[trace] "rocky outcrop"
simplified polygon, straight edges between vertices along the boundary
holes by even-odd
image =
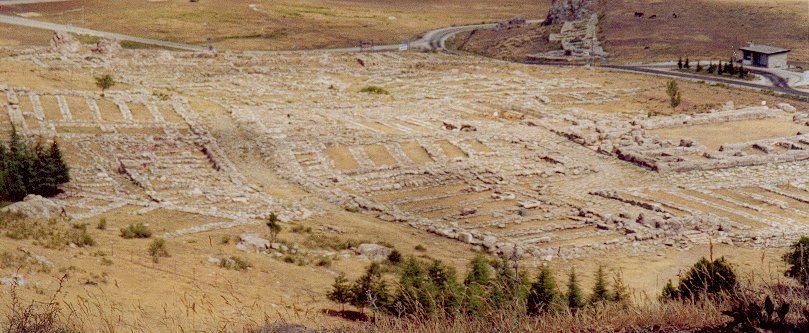
[[[31,218],[38,219],[48,219],[55,218],[64,213],[64,206],[44,197],[37,195],[27,195],[22,202],[17,202],[3,208],[2,212],[19,213]]]
[[[79,51],[81,47],[81,43],[73,38],[71,35],[65,32],[56,31],[52,37],[49,43],[51,49],[56,52],[63,53],[75,53]]]
[[[543,23],[543,25],[559,24],[568,21],[580,20],[587,18],[594,13],[594,6],[597,0],[554,0],[549,11],[546,19]]]
[[[392,249],[378,244],[364,243],[359,245],[356,249],[356,253],[361,257],[363,257],[373,261],[381,261],[386,260]]]
[[[103,38],[97,42],[95,46],[91,50],[92,52],[102,54],[114,54],[122,50],[122,47],[119,40],[111,38]]]

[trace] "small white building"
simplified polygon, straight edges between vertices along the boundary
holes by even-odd
[[[787,61],[787,56],[789,51],[791,50],[782,48],[764,45],[758,45],[750,43],[747,46],[740,48],[743,54],[742,62],[744,65],[771,68],[788,68]]]

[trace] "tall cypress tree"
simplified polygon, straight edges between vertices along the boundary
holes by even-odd
[[[536,315],[543,311],[547,311],[553,307],[558,301],[559,295],[556,283],[552,273],[549,267],[543,266],[540,270],[536,281],[532,284],[527,300],[527,311],[529,315]]]

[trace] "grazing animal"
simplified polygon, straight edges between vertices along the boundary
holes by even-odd
[[[678,18],[678,17],[677,13],[673,13],[672,16],[674,18]]]
[[[657,15],[652,15],[648,18],[651,19],[653,19],[657,18]]]
[[[365,67],[365,62],[361,59],[357,58],[357,60],[358,64],[359,64],[363,67]]]
[[[644,15],[644,13],[642,12],[635,12],[634,15],[637,18],[643,17]]]

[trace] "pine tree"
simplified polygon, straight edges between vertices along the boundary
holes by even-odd
[[[540,270],[536,281],[532,284],[526,301],[527,303],[527,311],[529,315],[536,315],[542,312],[552,309],[558,302],[559,294],[555,280],[549,267],[543,266]]]
[[[466,310],[469,314],[475,314],[484,309],[489,284],[491,279],[491,268],[483,255],[479,254],[471,260],[469,270],[464,281],[465,291],[464,299],[465,299],[464,305]]]
[[[336,278],[332,286],[332,290],[326,295],[328,299],[342,305],[340,310],[345,311],[345,304],[350,302],[354,298],[349,282],[346,278],[344,273],[340,273]]]
[[[495,272],[495,277],[490,296],[491,304],[496,307],[503,307],[513,303],[517,299],[518,299],[524,294],[521,282],[522,281],[514,269],[509,264],[508,260],[504,258],[502,261],[497,264]]]
[[[684,64],[684,68],[686,69],[690,69],[690,66],[689,59],[687,56]]]
[[[612,300],[616,303],[624,305],[629,305],[631,300],[630,298],[629,289],[623,280],[621,272],[617,272],[613,277],[613,289]]]
[[[722,62],[720,61],[717,68],[717,74],[721,76],[723,74],[724,70],[724,68]]]
[[[374,262],[369,265],[365,272],[352,286],[352,296],[351,304],[362,309],[367,306],[373,307],[373,310],[385,308],[387,306],[390,297],[387,289],[387,285],[382,276],[382,266],[378,263]]]
[[[677,288],[674,285],[670,279],[664,287],[661,293],[660,298],[662,300],[673,300],[679,297],[679,293]]]
[[[696,68],[696,72],[701,72],[703,69],[703,67],[699,61],[698,62]]]
[[[573,312],[585,306],[585,302],[576,276],[575,269],[571,269],[569,276],[567,287],[568,290],[566,295],[567,299],[568,306]]]
[[[602,266],[599,266],[596,272],[595,281],[592,292],[590,296],[590,303],[594,304],[599,303],[603,303],[611,300],[611,295],[608,289],[608,284],[606,280],[605,274]]]
[[[709,63],[709,67],[708,65],[707,71],[709,74],[713,74],[714,73],[716,68],[714,64],[711,63],[713,62]]]
[[[27,181],[30,174],[30,161],[27,147],[15,130],[12,132],[11,141],[9,146],[7,175],[6,184],[6,191],[10,200],[18,201],[24,198],[27,194]]]
[[[402,271],[399,281],[399,289],[395,300],[401,303],[403,313],[411,314],[425,310],[424,305],[429,301],[424,293],[424,286],[426,283],[425,273],[420,263],[413,257],[409,257],[403,264]]]
[[[740,65],[738,69],[738,72],[739,78],[744,79],[747,75],[747,70],[744,69],[743,65]]]
[[[70,180],[69,168],[63,156],[60,148],[57,141],[55,139],[50,147],[49,152],[49,156],[48,160],[49,166],[52,170],[51,176],[53,177],[56,184],[63,184],[69,182]]]
[[[683,62],[681,57],[680,57],[677,64],[678,65],[678,69],[683,69]]]

